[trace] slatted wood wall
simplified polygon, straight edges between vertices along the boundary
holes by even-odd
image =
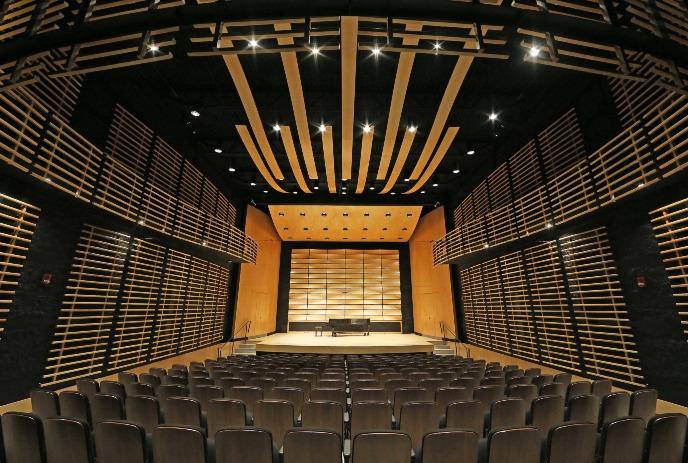
[[[59,316],[42,382],[46,386],[120,370],[209,345],[222,339],[229,281],[229,270],[203,259],[107,229],[86,225],[83,229],[74,259],[66,292]]]
[[[4,326],[11,309],[16,289],[19,283],[23,266],[28,254],[33,235],[40,212],[39,208],[30,204],[5,195],[0,192],[0,334],[4,330]]]
[[[651,223],[661,251],[661,256],[668,274],[676,306],[685,335],[688,336],[688,198],[654,210],[650,214]]]
[[[605,229],[599,228],[538,244],[461,270],[460,281],[466,330],[469,342],[499,352],[594,378],[606,378],[625,384],[638,386],[643,384],[643,377],[625,304]]]

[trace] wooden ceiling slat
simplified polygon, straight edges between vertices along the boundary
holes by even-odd
[[[272,188],[281,193],[288,193],[278,185],[263,161],[260,155],[247,126],[243,125],[236,125],[236,128],[243,143],[246,149],[257,168],[266,181]]]
[[[446,132],[432,160],[425,171],[414,186],[403,194],[410,194],[419,190],[430,178],[446,155],[448,150],[453,142],[459,130],[459,127],[449,127]]]
[[[301,171],[291,131],[290,126],[280,126],[280,133],[288,159],[290,165],[298,185],[304,193],[311,193]]]
[[[337,193],[336,184],[336,178],[334,158],[334,152],[332,132],[332,126],[326,126],[324,132],[322,132],[322,141],[324,154],[326,174],[328,189],[329,193]]]
[[[369,131],[364,133],[362,138],[361,153],[359,168],[358,180],[356,190],[356,194],[361,194],[364,190],[368,172],[371,154],[373,137],[374,137],[374,127],[371,126]]]
[[[305,162],[308,178],[312,180],[318,180],[318,175],[311,142],[308,120],[299,68],[297,59],[296,52],[282,52],[281,57],[289,90],[298,135],[302,153]],[[291,29],[291,23],[280,23],[275,25],[275,31],[283,31]],[[294,41],[292,37],[278,38],[278,45],[293,45]]]
[[[394,187],[405,164],[414,140],[416,132],[414,131],[406,130],[404,137],[391,174],[386,184],[380,193],[382,194],[387,193]]]
[[[395,144],[404,103],[409,81],[413,66],[415,55],[413,52],[401,52],[400,54],[387,123],[385,138],[381,159],[377,174],[377,180],[383,180],[386,178]],[[422,30],[422,24],[408,24],[405,30],[410,31],[418,32]],[[418,39],[412,38],[403,38],[403,45],[418,45]]]
[[[341,18],[341,75],[342,97],[342,180],[351,180],[352,166],[353,135],[354,129],[354,111],[356,87],[356,74],[358,39],[358,17],[353,17],[345,16]]]

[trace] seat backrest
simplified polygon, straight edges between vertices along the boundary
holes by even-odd
[[[595,424],[591,423],[572,422],[554,426],[550,431],[548,437],[546,451],[546,459],[547,463],[595,463],[596,443],[597,437]]]
[[[318,400],[333,401],[338,403],[346,407],[347,401],[346,391],[344,389],[332,388],[321,388],[319,387],[311,390],[311,400],[315,401]]]
[[[507,392],[507,396],[511,398],[519,398],[523,400],[526,410],[530,410],[531,405],[534,399],[538,397],[538,390],[537,386],[530,384],[519,384],[508,387]]]
[[[295,417],[298,417],[301,413],[304,401],[304,392],[301,388],[293,387],[279,386],[271,390],[265,397],[269,399],[283,400],[291,402],[294,408]]]
[[[502,377],[487,377],[480,380],[480,385],[483,386],[505,386],[506,382],[504,378]]]
[[[392,404],[394,400],[394,395],[397,389],[404,388],[412,387],[412,382],[407,379],[388,379],[383,383],[387,399]]]
[[[686,437],[686,432],[688,424],[688,418],[682,414],[662,414],[655,416],[649,420],[647,432],[647,452],[646,463],[680,463],[684,461],[684,457]]]
[[[99,386],[96,380],[83,378],[76,380],[77,391],[85,395],[90,398],[95,394],[99,392]]]
[[[344,379],[320,379],[317,384],[317,388],[325,388],[346,389],[346,383]],[[379,386],[374,386],[377,387]]]
[[[630,408],[630,397],[628,393],[624,392],[618,392],[614,393],[608,394],[602,399],[602,404],[600,414],[600,426],[603,426],[611,421],[619,418],[628,416]]]
[[[271,433],[267,430],[263,429],[241,427],[243,428],[228,428],[218,431],[215,435],[215,447],[216,463],[273,463],[273,446]]]
[[[350,380],[350,388],[374,388],[379,387],[379,381],[373,377],[367,378],[361,378]]]
[[[210,400],[224,397],[224,391],[222,387],[213,385],[203,385],[192,388],[191,392],[191,396],[197,399],[201,404],[202,410],[207,411],[208,404]]]
[[[188,383],[191,389],[192,389],[197,386],[208,385],[214,385],[215,383],[213,379],[207,376],[191,376],[189,379]]]
[[[381,455],[384,455],[384,463],[408,463],[410,459],[412,444],[410,436],[405,433],[397,431],[386,431],[384,432],[363,432],[358,434],[353,437],[352,448],[352,463],[379,463],[381,460]]]
[[[507,387],[517,385],[532,385],[532,377],[522,376],[518,376],[510,378],[506,381]]]
[[[120,420],[124,418],[124,412],[122,402],[120,398],[116,396],[107,394],[95,394],[89,399],[91,417],[94,429],[98,422],[106,420]]]
[[[47,463],[92,463],[93,459],[93,453],[90,430],[87,422],[77,419],[63,417],[44,419],[44,424],[46,455],[46,459]]]
[[[492,403],[490,414],[490,425],[489,429],[492,431],[513,427],[525,426],[526,422],[526,413],[525,402],[519,398],[510,398],[497,401]]]
[[[567,400],[580,395],[584,395],[591,394],[592,390],[591,387],[591,383],[587,381],[576,381],[578,382],[573,382],[568,385],[567,392]]]
[[[465,400],[472,400],[472,390],[460,387],[440,387],[435,394],[435,400],[438,416],[446,415],[446,409],[450,402]]]
[[[448,384],[452,387],[462,387],[473,391],[474,388],[478,387],[480,381],[478,379],[467,377],[460,377],[453,380]]]
[[[217,432],[222,429],[234,427],[246,426],[246,409],[245,405],[242,401],[235,399],[219,398],[210,400],[207,409],[207,421],[208,435],[211,439]]]
[[[243,379],[236,377],[223,377],[216,381],[217,384],[222,387],[226,397],[233,386],[241,386],[245,385],[245,381]]]
[[[600,405],[600,399],[596,396],[590,395],[583,395],[572,398],[568,403],[566,420],[568,421],[585,422],[599,423]]]
[[[186,386],[188,383],[187,377],[180,374],[174,370],[170,370],[169,374],[164,376],[161,380],[161,385],[179,385]]]
[[[164,368],[154,367],[149,369],[150,374],[157,376],[158,378],[162,380],[162,379],[167,373],[167,372]]]
[[[126,398],[126,391],[124,386],[122,383],[113,381],[100,381],[100,392],[104,394],[114,395],[119,397],[123,400],[127,399]]]
[[[434,397],[436,392],[440,387],[446,386],[450,383],[448,379],[435,377],[429,377],[431,378],[426,378],[419,380],[418,387],[425,389],[430,393],[431,397]]]
[[[167,399],[165,407],[165,423],[170,424],[186,426],[193,426],[200,427],[202,424],[201,406],[200,402],[196,399],[188,397],[171,397]]]
[[[161,384],[161,379],[160,377],[150,373],[144,373],[139,376],[139,383],[144,384],[151,386],[155,391]]]
[[[182,385],[162,384],[164,385],[159,386],[156,392],[156,395],[160,404],[160,408],[164,411],[165,407],[166,399],[170,397],[185,397],[189,395],[189,391],[187,387]]]
[[[30,398],[32,410],[32,413],[42,418],[54,417],[59,415],[59,403],[57,394],[54,391],[41,389],[37,389],[30,392]]]
[[[386,430],[391,429],[392,423],[392,410],[388,403],[384,401],[362,401],[360,402],[353,402],[351,416],[351,435],[354,436],[360,432],[374,430]]]
[[[419,382],[424,379],[430,378],[431,377],[430,373],[422,371],[415,371],[417,372],[412,372],[407,375],[408,379],[410,379],[412,382],[414,386],[418,386]]]
[[[561,396],[555,395],[538,397],[534,400],[531,406],[531,425],[538,429],[541,439],[546,439],[551,428],[559,424],[564,422],[565,416],[565,399]]]
[[[284,439],[284,453],[283,463],[342,463],[342,439],[339,433],[327,430],[292,429],[287,432]]]
[[[505,390],[505,386],[480,386],[475,388],[473,392],[473,396],[475,400],[479,400],[481,403],[483,413],[490,412],[491,404],[496,401],[505,398],[504,394]]]
[[[136,374],[129,372],[119,372],[117,375],[117,381],[124,385],[132,383],[138,382],[138,378]]]
[[[571,383],[572,379],[572,375],[569,373],[559,373],[555,375],[554,376],[554,382],[565,384],[567,386]]]
[[[311,400],[304,405],[302,411],[301,416],[302,426],[306,427],[326,430],[335,432],[343,438],[344,434],[344,409],[341,403],[329,401],[315,401]]]
[[[304,393],[304,399],[308,400],[310,396],[310,391],[312,388],[311,382],[307,379],[303,378],[297,378],[291,377],[282,381],[280,386],[285,387],[289,387],[302,389]]]
[[[591,389],[591,393],[601,398],[603,398],[608,395],[612,393],[612,382],[609,380],[596,380],[592,382]]]
[[[401,407],[407,402],[430,401],[434,401],[434,396],[428,391],[422,388],[414,387],[396,389],[394,394],[393,403],[393,412],[398,421],[400,415]]]
[[[416,402],[407,402],[402,405],[400,415],[400,430],[409,434],[412,441],[412,445],[414,449],[419,449],[422,443],[423,436],[428,432],[435,430],[440,426],[435,412],[435,403],[431,401],[418,401]]]
[[[656,415],[658,394],[655,389],[645,389],[632,392],[630,406],[630,415],[643,418],[646,424]]]
[[[366,388],[356,389],[352,388],[351,390],[352,402],[367,401],[387,401],[386,391],[382,388]]]
[[[537,375],[532,377],[532,384],[536,385],[539,390],[543,385],[554,382],[554,378],[553,375]]]
[[[540,395],[558,395],[566,398],[567,389],[568,385],[564,383],[557,382],[548,383],[543,385],[540,389]]]
[[[539,368],[527,368],[524,373],[525,376],[533,377],[534,378],[540,376],[541,376],[541,369]]]
[[[447,428],[462,429],[466,429],[475,432],[481,439],[484,431],[484,414],[480,400],[468,400],[466,401],[458,401],[450,403],[447,408],[446,415]]]
[[[261,388],[253,386],[235,386],[230,389],[229,394],[225,393],[225,397],[241,400],[245,403],[247,414],[253,417],[254,409],[254,404],[259,400],[263,400],[263,392]]]
[[[2,436],[5,452],[6,463],[45,463],[45,454],[43,428],[41,418],[35,414],[15,412],[7,412],[1,416],[2,430]]]
[[[255,426],[267,429],[272,433],[274,444],[281,449],[285,433],[295,425],[294,407],[292,403],[288,401],[271,399],[264,399],[256,402],[253,416]]]
[[[265,396],[267,397],[272,389],[277,386],[277,382],[274,378],[260,377],[252,378],[247,380],[246,384],[252,386],[256,386],[262,388]]]
[[[91,423],[90,416],[88,396],[76,391],[64,391],[59,394],[60,416],[86,421],[87,423]]]
[[[176,463],[206,463],[206,440],[202,429],[198,427],[165,424],[155,428],[153,435],[153,453],[155,462]]]
[[[601,444],[599,453],[603,463],[642,463],[643,454],[645,423],[641,418],[631,417],[626,417],[607,422],[603,425]]]
[[[515,428],[505,429],[491,432],[488,437],[487,463],[539,463],[541,454],[541,442],[537,429],[530,427],[519,427]]]
[[[443,429],[426,433],[422,442],[422,459],[421,463],[477,463],[478,459],[478,435],[472,431]]]
[[[95,446],[98,457],[98,463],[120,463],[124,462],[133,463],[146,463],[146,432],[144,428],[136,424],[127,421],[109,420],[105,420],[95,424]]]
[[[126,412],[127,420],[135,423],[143,427],[148,434],[152,434],[155,427],[161,423],[161,414],[158,400],[156,398],[147,396],[134,396],[128,398],[126,402]],[[167,421],[172,424],[185,424],[175,421],[169,421],[171,417],[167,417]],[[173,411],[171,419],[175,420],[179,419]]]

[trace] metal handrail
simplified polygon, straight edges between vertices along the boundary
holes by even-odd
[[[232,343],[230,354],[230,356],[233,355],[234,348],[234,344],[238,341],[244,341],[249,339],[249,335],[252,322],[251,320],[247,320],[238,328],[233,332],[231,337],[218,349],[217,357],[219,358],[222,357],[222,351],[228,344]],[[245,330],[245,335],[242,337],[237,337],[237,334],[243,330]]]
[[[455,347],[454,351],[458,354],[459,347],[462,346],[464,347],[466,354],[466,358],[470,358],[470,350],[465,344],[461,342],[456,333],[444,324],[441,320],[439,323],[443,341],[448,341],[453,342]],[[446,336],[447,332],[454,336],[452,338]]]

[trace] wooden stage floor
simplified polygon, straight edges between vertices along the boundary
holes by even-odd
[[[315,336],[313,331],[308,332],[299,332],[279,333],[264,337],[252,339],[251,342],[255,342],[257,352],[313,353],[328,354],[369,354],[433,352],[433,339],[413,334],[389,333],[372,333],[368,336],[357,334],[338,334],[335,338],[328,333],[323,333],[323,336]]]

